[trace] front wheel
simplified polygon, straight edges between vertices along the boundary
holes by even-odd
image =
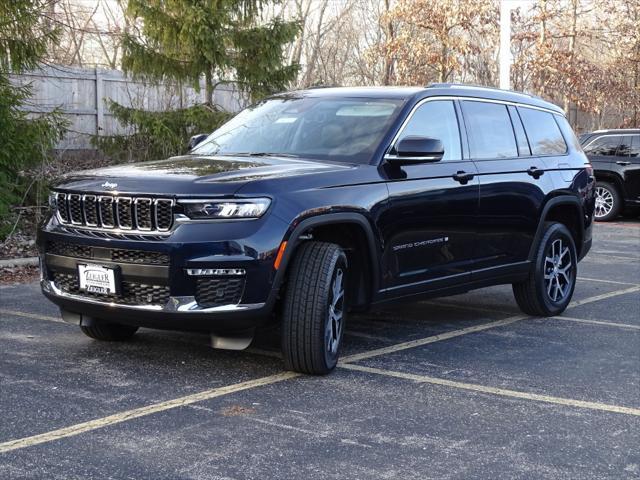
[[[292,264],[285,295],[282,322],[282,346],[285,368],[302,373],[320,375],[329,373],[336,367],[344,330],[346,309],[345,290],[347,275],[347,259],[342,249],[336,244],[312,241],[306,243],[299,247]]]
[[[597,182],[595,193],[595,219],[598,221],[609,221],[615,219],[620,212],[622,205],[622,199],[618,190],[613,184],[606,182]]]
[[[566,309],[571,300],[575,287],[577,275],[577,258],[574,240],[567,228],[561,223],[547,223],[542,237],[528,279],[524,282],[513,284],[513,290],[515,298],[521,310],[528,315],[548,317],[558,315]]]

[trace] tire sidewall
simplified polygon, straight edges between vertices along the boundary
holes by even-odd
[[[621,198],[616,187],[612,184],[607,182],[596,182],[596,188],[601,188],[605,189],[611,193],[613,201],[612,207],[609,213],[601,217],[595,217],[595,212],[594,215],[596,221],[610,221],[616,218],[620,212],[621,206]]]
[[[346,324],[347,314],[347,286],[348,278],[347,259],[345,253],[340,251],[332,260],[331,276],[328,283],[328,288],[326,292],[324,315],[324,320],[321,325],[323,342],[324,360],[327,369],[332,370],[337,364],[340,354],[342,346]],[[330,320],[329,311],[332,287],[339,269],[342,269],[343,275],[343,290],[344,288],[342,327],[336,352],[334,353],[328,351],[325,339],[325,333],[327,325]]]
[[[547,228],[540,244],[536,260],[535,271],[536,290],[538,294],[538,298],[545,311],[548,316],[558,315],[566,309],[572,298],[575,288],[577,280],[577,255],[574,240],[569,231],[564,225],[557,223],[553,223]],[[572,268],[572,280],[569,292],[562,301],[555,302],[548,296],[544,276],[545,259],[548,248],[554,241],[561,238],[568,245],[571,258]]]

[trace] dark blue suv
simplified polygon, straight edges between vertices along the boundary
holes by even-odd
[[[327,88],[278,94],[247,108],[196,146],[188,155],[163,160],[74,173],[61,180],[51,193],[51,214],[39,230],[43,293],[61,308],[64,320],[77,324],[90,337],[102,340],[123,340],[133,335],[139,326],[211,332],[213,347],[237,349],[248,347],[258,326],[277,321],[281,323],[283,356],[287,369],[316,374],[331,372],[337,362],[347,314],[389,302],[455,294],[495,284],[512,284],[517,303],[526,314],[546,316],[560,314],[571,300],[577,277],[577,263],[590,249],[594,209],[594,174],[560,108],[530,95],[487,88],[440,84],[424,88]]]

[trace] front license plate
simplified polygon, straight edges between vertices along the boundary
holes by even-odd
[[[109,295],[117,293],[116,282],[116,273],[114,269],[105,266],[86,264],[88,265],[78,265],[79,281],[80,290],[86,291],[92,293]]]

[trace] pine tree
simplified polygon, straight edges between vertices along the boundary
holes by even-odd
[[[199,89],[200,79],[204,77],[207,103],[213,104],[213,94],[216,87],[223,83],[233,83],[256,99],[279,90],[284,90],[297,73],[298,64],[285,65],[283,51],[284,46],[295,39],[299,26],[294,22],[285,22],[276,18],[268,22],[262,22],[260,17],[263,5],[262,0],[129,0],[127,13],[132,23],[139,27],[140,36],[127,35],[124,42],[123,68],[134,75],[156,80],[167,79],[190,83]]]
[[[39,178],[28,178],[20,172],[43,161],[62,135],[65,123],[58,112],[34,118],[28,116],[23,107],[32,92],[29,86],[16,86],[9,80],[9,74],[35,68],[47,51],[47,46],[57,37],[57,32],[51,29],[42,18],[42,12],[52,0],[13,0],[0,2],[0,210],[0,240],[8,231],[8,215],[10,205],[16,204],[29,193],[31,187]]]

